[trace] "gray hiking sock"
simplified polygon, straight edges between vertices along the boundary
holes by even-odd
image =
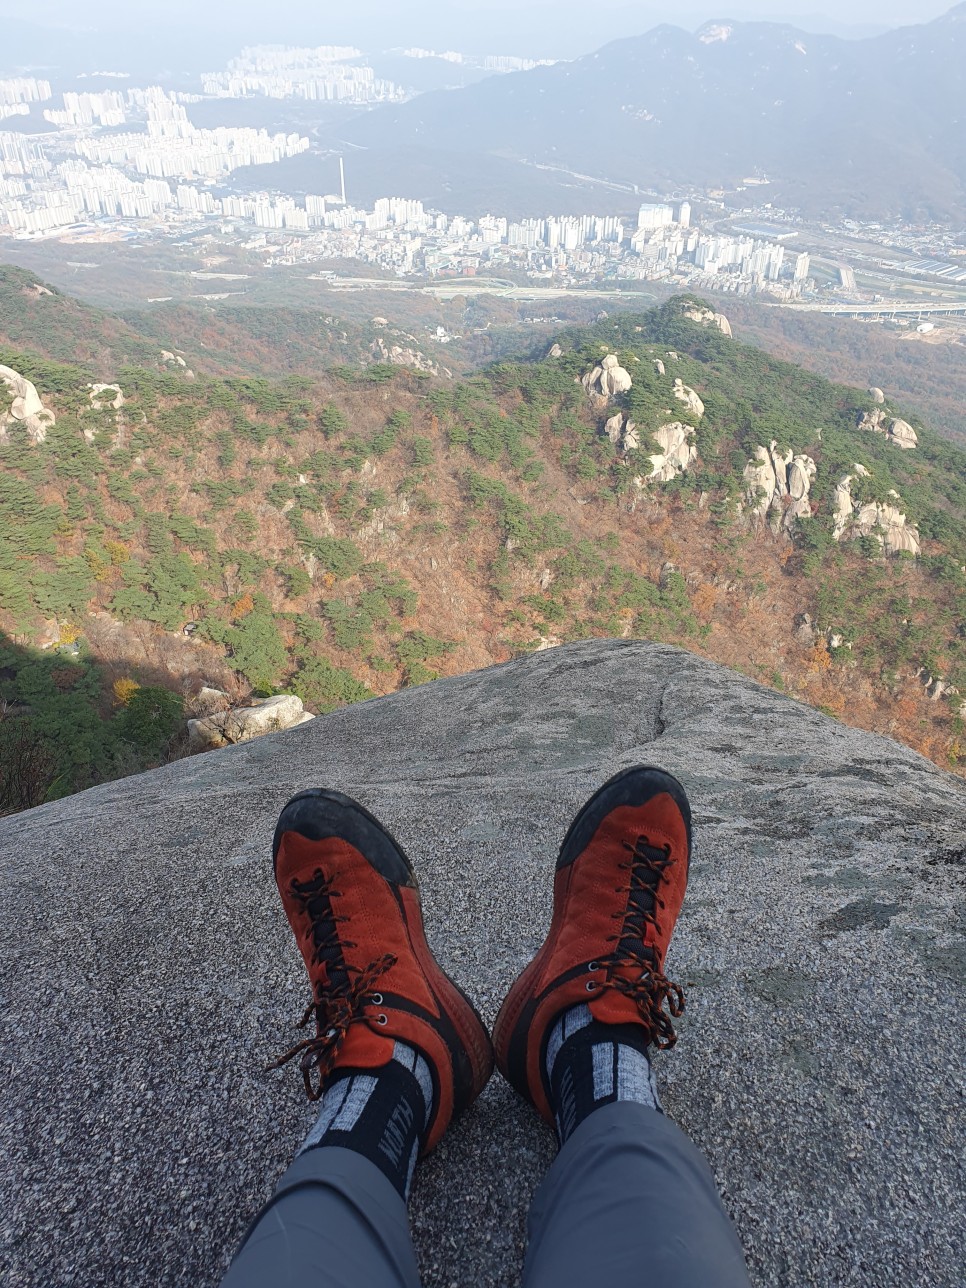
[[[367,1157],[388,1177],[405,1201],[408,1197],[421,1141],[428,1126],[433,1106],[433,1085],[429,1066],[421,1054],[406,1044],[396,1041],[392,1058],[386,1065],[373,1069],[338,1069],[324,1091],[319,1118],[299,1150],[299,1155],[319,1147],[334,1146],[350,1149]]]
[[[647,1052],[646,1031],[642,1025],[629,1024],[611,1025],[595,1020],[586,1003],[569,1009],[559,1017],[550,1031],[545,1058],[545,1068],[559,1141],[562,1146],[581,1122],[593,1111],[605,1105],[623,1101],[639,1103],[663,1114]]]

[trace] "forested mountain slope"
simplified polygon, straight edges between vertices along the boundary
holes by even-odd
[[[842,383],[882,387],[906,405],[915,407],[937,432],[961,446],[966,445],[966,336],[947,329],[924,338],[912,330],[896,331],[879,324],[730,299],[726,307],[738,335],[774,355]]]
[[[95,391],[95,370],[0,348],[0,363],[34,388],[44,414],[18,420],[12,389],[0,446],[0,628],[8,640],[0,660],[5,737],[34,747],[49,770],[44,791],[56,794],[178,754],[183,717],[203,684],[245,694],[296,691],[313,711],[499,661],[555,642],[597,636],[640,637],[681,644],[858,724],[896,736],[950,767],[961,766],[966,682],[966,457],[905,412],[782,363],[721,334],[699,302],[677,299],[659,309],[565,332],[545,359],[501,363],[456,383],[381,365],[285,379],[189,377],[184,368],[116,367],[110,389]]]

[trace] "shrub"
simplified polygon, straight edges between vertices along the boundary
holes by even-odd
[[[410,445],[413,465],[419,468],[427,467],[433,463],[434,457],[433,443],[431,439],[421,436],[416,436],[412,440]]]
[[[43,735],[32,720],[24,716],[9,716],[0,704],[0,816],[41,805],[47,798],[57,775],[57,761],[50,743]]]
[[[290,685],[291,689],[320,715],[349,704],[375,696],[366,686],[354,678],[348,670],[334,666],[326,658],[314,656],[303,662]]]
[[[147,686],[138,688],[132,694],[117,719],[121,736],[147,755],[156,757],[164,754],[180,730],[184,720],[184,700],[182,696],[162,687]]]
[[[118,706],[127,707],[141,686],[129,676],[114,681],[112,690],[115,702]]]
[[[270,611],[256,607],[234,625],[224,631],[223,641],[229,648],[233,664],[249,681],[255,688],[270,691],[277,685],[288,664],[287,651]]]
[[[349,426],[347,418],[339,409],[331,405],[326,405],[319,414],[319,427],[327,439],[346,432]]]
[[[307,594],[311,590],[312,580],[308,573],[303,567],[296,565],[280,565],[277,570],[283,582],[287,598],[299,598]]]

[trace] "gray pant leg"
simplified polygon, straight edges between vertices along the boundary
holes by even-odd
[[[732,1224],[724,1210],[707,1162],[685,1133],[666,1117],[640,1104],[623,1102],[605,1106],[588,1115],[562,1149],[533,1200],[528,1225],[528,1248],[524,1276],[525,1288],[748,1288],[749,1282],[741,1248]]]
[[[405,1203],[383,1173],[365,1157],[344,1148],[325,1146],[300,1155],[284,1174],[274,1196],[256,1219],[223,1280],[220,1288],[419,1288],[420,1283]]]

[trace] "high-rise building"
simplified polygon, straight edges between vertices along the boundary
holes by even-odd
[[[488,215],[482,217],[479,221],[480,234],[484,244],[493,245],[505,241],[507,236],[508,224],[506,219]]]
[[[645,203],[639,207],[638,224],[638,230],[656,230],[674,223],[675,217],[673,208],[669,205]]]
[[[803,252],[796,256],[794,268],[794,282],[798,284],[802,284],[808,279],[810,268],[810,256],[808,252]]]
[[[0,104],[16,104],[47,101],[52,98],[52,90],[49,81],[30,78],[15,78],[0,81]]]
[[[691,221],[691,204],[687,201],[683,201],[676,206],[675,211],[675,222],[684,228],[689,228]]]

